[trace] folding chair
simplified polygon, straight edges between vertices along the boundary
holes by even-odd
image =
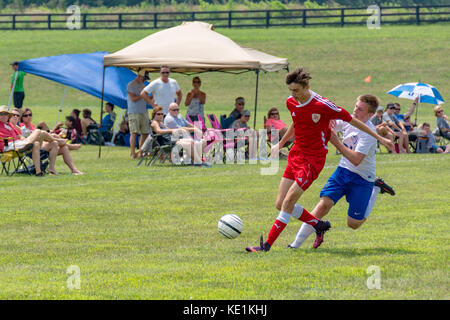
[[[144,162],[146,166],[151,166],[155,164],[158,159],[160,159],[160,163],[164,163],[169,157],[171,153],[173,147],[176,143],[172,142],[168,145],[160,145],[157,140],[158,136],[163,136],[160,134],[155,134],[150,126],[150,131],[148,137],[144,142],[141,149],[143,155],[138,162],[138,166]]]
[[[87,133],[86,143],[88,144],[99,145],[101,142],[102,146],[104,144],[103,137],[100,132],[98,127],[97,124],[92,124],[87,127],[88,135]]]
[[[36,171],[34,163],[32,159],[32,152],[28,152],[24,158],[24,162],[23,166],[19,167],[16,171],[15,173],[20,174],[27,174],[32,175],[36,174]],[[49,152],[41,149],[40,152],[40,164],[41,172],[46,173],[47,173],[47,168],[49,164]]]
[[[24,160],[26,152],[30,151],[29,149],[20,151],[16,149],[0,152],[0,161],[2,165],[2,169],[0,173],[1,174],[5,173],[7,176],[11,176],[18,171],[19,168],[24,168],[28,168]],[[7,143],[10,141],[14,142],[13,138],[4,138],[5,146],[9,144]],[[32,174],[26,169],[26,170],[27,174]]]
[[[200,115],[192,116],[186,115],[186,118],[190,124],[195,125],[195,122],[200,122],[201,124],[201,128],[204,133],[207,130],[205,122],[201,115],[199,114]]]

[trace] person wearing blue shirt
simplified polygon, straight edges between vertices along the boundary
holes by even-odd
[[[106,142],[110,142],[112,138],[113,132],[112,132],[116,117],[116,113],[112,110],[114,110],[114,105],[111,103],[107,102],[105,106],[105,112],[107,113],[103,119],[102,118],[100,131],[105,141]]]

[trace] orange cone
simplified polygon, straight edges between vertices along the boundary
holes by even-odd
[[[371,81],[371,76],[369,76],[371,75],[367,76],[364,80],[366,83],[370,83]]]

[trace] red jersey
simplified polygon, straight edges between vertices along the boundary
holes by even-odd
[[[344,109],[338,107],[330,101],[311,91],[311,97],[306,103],[302,104],[291,96],[286,100],[287,107],[291,114],[294,125],[295,136],[294,149],[307,156],[322,157],[326,156],[328,149],[327,144],[330,138],[331,132],[329,126],[330,120],[339,119],[348,122],[352,121],[352,116]]]
[[[17,133],[9,123],[6,123],[0,122],[0,149],[2,152],[5,146],[5,139],[3,138],[9,138],[9,137],[13,138],[14,142],[16,140],[18,140]]]

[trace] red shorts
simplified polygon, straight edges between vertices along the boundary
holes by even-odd
[[[292,149],[289,153],[288,159],[288,163],[284,172],[283,177],[291,180],[295,180],[299,186],[302,190],[306,191],[312,183],[316,180],[324,166],[326,158],[326,156],[320,157],[310,156],[304,155],[301,151]]]

